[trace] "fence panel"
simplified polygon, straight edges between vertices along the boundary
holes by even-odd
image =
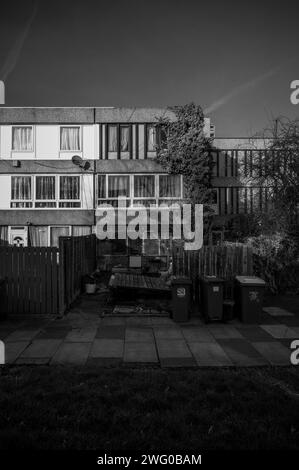
[[[58,286],[57,265],[58,261],[57,258],[58,248],[0,246],[0,278],[7,278],[7,284],[8,299],[7,308],[7,313],[16,315],[27,314],[47,314],[57,313],[58,307],[57,284]]]

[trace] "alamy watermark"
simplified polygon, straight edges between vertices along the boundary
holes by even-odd
[[[290,100],[293,105],[295,105],[299,104],[299,80],[293,80],[290,85],[290,88],[294,91],[292,91],[290,96]]]
[[[203,204],[182,204],[174,203],[170,205],[165,204],[145,206],[141,203],[133,207],[127,207],[125,198],[119,196],[116,207],[109,203],[101,205],[96,211],[96,235],[100,240],[109,239],[129,239],[134,240],[138,239],[163,240],[175,239],[180,240],[184,240],[184,250],[197,250],[201,248],[203,243]]]

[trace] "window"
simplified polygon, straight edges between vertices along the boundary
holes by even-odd
[[[72,126],[73,127],[61,127],[60,132],[60,149],[63,151],[80,151],[81,149],[80,134],[80,127],[76,127]]]
[[[31,180],[31,176],[11,176],[11,208],[25,208],[32,207],[32,203]]]
[[[130,127],[128,126],[122,126],[124,125],[120,126],[120,146],[121,152],[129,152],[130,150]]]
[[[103,199],[106,198],[106,175],[98,175],[98,197],[99,199]]]
[[[33,151],[33,130],[32,126],[22,126],[20,127],[12,127],[12,150],[15,151]]]
[[[113,176],[109,175],[108,180],[108,198],[116,198],[121,196],[124,197],[130,197],[129,175],[119,175]]]
[[[160,175],[159,178],[159,197],[166,198],[180,198],[181,196],[181,176],[179,175]]]
[[[152,125],[148,125],[150,126],[147,126],[147,150],[148,152],[152,152],[156,151],[157,139],[157,137],[156,126]]]
[[[36,182],[35,186],[36,198],[35,207],[41,208],[46,207],[56,207],[55,179],[55,176],[36,176]]]
[[[59,207],[80,207],[81,203],[80,200],[80,176],[60,176],[60,184],[59,197],[60,201],[59,203]]]
[[[109,152],[117,152],[118,150],[117,128],[117,126],[115,125],[109,125],[108,128],[108,148]]]
[[[155,176],[153,175],[135,175],[134,178],[134,197],[143,198],[154,198],[155,196]]]

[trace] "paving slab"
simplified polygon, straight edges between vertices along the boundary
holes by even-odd
[[[187,342],[216,342],[216,340],[209,330],[205,327],[183,327],[182,330],[183,335]]]
[[[142,343],[142,342],[131,341],[129,342],[125,342],[124,353],[124,362],[141,363],[157,363],[158,361],[155,344],[154,342],[146,342]]]
[[[91,347],[91,343],[82,342],[82,343],[70,343],[63,342],[55,354],[51,362],[51,363],[68,364],[84,365],[86,363],[89,352]]]
[[[191,351],[199,367],[200,366],[218,366],[216,367],[225,366],[229,366],[234,365],[223,349],[219,344],[215,343],[211,343],[191,342],[190,347]]]
[[[5,341],[6,343],[10,342],[25,341],[30,341],[35,337],[37,336],[40,330],[39,329],[29,330],[25,330],[21,329],[13,332],[9,335],[6,337]]]
[[[272,336],[272,337],[277,339],[282,338],[282,339],[287,338],[294,338],[294,340],[297,336],[297,333],[293,330],[286,326],[287,325],[261,325],[261,329],[262,328]]]
[[[258,325],[254,325],[250,326],[248,325],[244,327],[237,328],[240,334],[247,340],[251,342],[253,341],[256,342],[262,341],[263,342],[272,341],[276,341],[275,340],[272,335],[271,335],[266,331]]]
[[[220,345],[229,358],[230,358],[234,365],[241,366],[257,366],[269,364],[266,358],[261,355],[248,341],[241,339],[223,339],[218,341]]]
[[[65,339],[66,342],[92,342],[94,339],[97,332],[97,329],[93,327],[86,327],[88,328],[73,329],[68,333]]]
[[[7,337],[12,333],[16,330],[14,329],[8,328],[4,329],[6,328],[0,328],[0,340],[4,340]]]
[[[89,356],[91,358],[107,358],[105,359],[120,358],[120,360],[123,356],[124,344],[124,339],[113,339],[101,338],[99,339],[95,339],[92,345]]]
[[[22,352],[21,357],[24,358],[48,358],[53,357],[63,340],[57,339],[38,339],[40,340],[35,340]]]
[[[262,356],[266,358],[272,365],[290,365],[290,351],[278,341],[273,342],[253,342],[252,344]]]
[[[50,328],[50,327],[41,331],[36,338],[37,339],[65,339],[65,338],[70,330],[65,328]]]
[[[125,327],[121,325],[109,326],[102,326],[100,325],[97,330],[96,334],[96,338],[117,339],[124,339],[125,335]]]
[[[5,343],[5,363],[9,364],[14,362],[20,355],[23,351],[30,343],[27,341],[20,341],[16,342],[13,342]]]
[[[152,321],[151,317],[144,317],[138,318],[130,317],[126,317],[126,323],[125,323],[127,327],[151,327],[152,325]]]
[[[264,307],[263,310],[265,312],[272,316],[276,317],[277,316],[293,316],[293,313],[290,312],[284,309],[277,307]]]
[[[173,327],[162,326],[158,327],[154,327],[154,333],[156,340],[165,339],[172,340],[179,339],[183,339],[183,335],[181,329],[177,327]]]
[[[227,325],[221,324],[209,324],[207,328],[208,328],[214,338],[219,339],[234,339],[232,338],[238,339],[236,338],[242,339],[242,337],[239,331],[235,327]]]
[[[191,358],[192,355],[185,340],[183,339],[160,339],[156,341],[158,353],[160,359],[171,358]]]
[[[140,342],[154,342],[154,337],[153,332],[151,328],[136,328],[128,327],[127,329],[126,327],[125,337],[125,341]]]
[[[171,319],[168,317],[152,317],[151,320],[152,325],[155,326],[175,326],[175,324],[172,319]]]

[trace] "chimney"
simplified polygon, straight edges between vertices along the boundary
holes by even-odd
[[[0,80],[0,105],[4,105],[5,103],[5,87],[4,82]]]

